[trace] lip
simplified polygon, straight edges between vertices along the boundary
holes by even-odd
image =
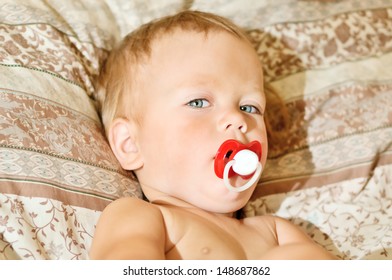
[[[258,141],[253,141],[247,144],[243,144],[235,139],[230,139],[222,143],[217,152],[214,158],[214,169],[215,173],[218,177],[222,179],[225,166],[230,161],[234,158],[235,154],[244,149],[248,149],[256,153],[259,161],[261,160],[262,150],[261,143]],[[229,172],[229,177],[236,175],[236,173],[231,169]],[[245,179],[249,179],[253,174],[245,176],[240,176]]]

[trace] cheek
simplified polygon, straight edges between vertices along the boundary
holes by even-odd
[[[188,149],[191,155],[197,154],[206,148],[206,147],[214,136],[212,133],[210,124],[211,120],[206,121],[202,118],[194,118],[196,117],[188,118],[184,118],[178,117],[178,119],[175,123],[171,128],[171,132],[176,140],[176,145],[183,146]]]
[[[170,160],[171,160],[173,164],[177,165],[181,168],[187,165],[197,165],[203,162],[207,156],[208,146],[208,142],[205,135],[197,134],[191,132],[187,133],[186,131],[177,136],[175,140],[173,140],[169,149],[173,151],[173,155]]]
[[[263,166],[264,168],[267,160],[268,152],[268,145],[267,141],[264,141],[262,144],[262,157],[261,162]]]
[[[212,160],[214,155],[208,153],[211,149],[211,143],[214,138],[211,134],[206,125],[199,129],[196,124],[187,124],[183,125],[180,121],[174,129],[171,129],[171,137],[172,141],[166,148],[171,151],[167,156],[170,163],[177,171],[183,175],[192,177],[195,174],[201,177],[201,172],[206,173],[206,167]],[[181,174],[177,175],[181,177]]]
[[[141,139],[141,149],[144,156],[146,167],[151,167],[157,170],[163,169],[167,170],[167,167],[173,168],[173,171],[185,169],[192,162],[198,160],[204,148],[203,143],[205,143],[203,136],[195,132],[194,127],[189,125],[181,125],[181,122],[175,122],[167,123],[160,119],[160,123],[150,126],[145,126],[145,131],[147,131]]]
[[[267,158],[268,152],[268,141],[266,129],[264,122],[264,121],[257,125],[257,127],[255,131],[257,135],[254,135],[256,139],[260,139],[262,146],[262,156],[261,161],[264,167]]]
[[[141,133],[139,136],[138,140],[140,151],[143,157],[144,163],[144,167],[157,173],[162,169],[165,164],[169,152],[167,147],[170,147],[170,131],[168,131],[165,125],[166,121],[164,119],[150,118],[144,121],[142,125]]]
[[[262,163],[264,167],[266,162],[267,161],[268,151],[268,142],[267,133],[265,132],[262,139],[263,139],[262,144]]]

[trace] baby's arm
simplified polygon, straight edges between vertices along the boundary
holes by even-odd
[[[101,216],[98,223],[90,252],[90,259],[165,259],[165,230],[162,216],[159,209],[146,202],[136,198],[127,197],[115,201],[105,208]]]
[[[275,222],[276,234],[278,242],[278,246],[270,249],[264,257],[264,259],[315,259],[319,260],[324,259],[336,259],[333,255],[328,252],[323,248],[317,244],[312,241],[301,229],[290,222],[286,220],[281,218],[275,217]]]

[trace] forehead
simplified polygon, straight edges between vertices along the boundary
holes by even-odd
[[[174,31],[160,36],[152,43],[151,52],[146,64],[157,69],[161,69],[167,66],[171,66],[177,70],[188,67],[194,67],[194,71],[201,71],[207,73],[214,70],[218,70],[219,66],[224,67],[241,69],[243,75],[256,76],[262,76],[262,68],[256,52],[250,42],[234,34],[227,31],[223,31],[211,30],[207,32],[199,32],[178,29]],[[187,71],[193,70],[188,68]],[[170,73],[165,74],[170,75]]]
[[[167,51],[172,48],[179,45],[187,46],[189,47],[185,50],[194,51],[198,46],[199,48],[202,44],[205,51],[209,50],[206,48],[218,44],[220,44],[228,48],[233,45],[241,46],[242,51],[250,52],[255,54],[255,51],[251,43],[244,38],[239,36],[234,33],[222,29],[213,29],[202,31],[189,30],[185,30],[180,28],[176,28],[168,32],[162,32],[156,36],[152,42],[151,47],[152,54],[162,51]]]
[[[170,96],[181,96],[189,92],[214,92],[246,94],[251,93],[264,101],[263,78],[261,64],[256,52],[251,44],[243,39],[228,32],[220,31],[200,32],[178,30],[155,39],[151,46],[151,53],[138,68],[137,90],[145,105],[150,104],[151,98],[166,98]]]

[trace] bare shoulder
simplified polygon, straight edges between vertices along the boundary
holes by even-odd
[[[95,258],[110,258],[114,259],[123,258],[147,258],[146,252],[149,252],[152,257],[157,259],[164,256],[164,246],[165,238],[161,237],[165,235],[165,228],[161,212],[157,207],[147,202],[137,198],[127,197],[118,199],[107,206],[100,216],[96,229],[90,253],[90,257]],[[148,244],[143,247],[152,249],[146,251],[142,248],[135,250],[143,244]]]
[[[297,242],[314,243],[304,230],[301,229],[301,228],[290,221],[289,220],[278,217],[274,217],[275,221],[276,229],[276,231],[278,238],[280,244],[297,243]]]
[[[246,218],[246,222],[261,231],[265,232],[266,230],[270,233],[274,235],[278,244],[281,244],[295,242],[311,242],[311,239],[307,236],[305,232],[297,226],[291,222],[283,218],[275,216],[269,215],[261,215],[263,216],[258,216]]]
[[[117,230],[117,231],[122,229],[127,230],[134,232],[136,230],[135,225],[139,228],[144,225],[151,227],[155,225],[159,227],[163,224],[162,214],[159,208],[141,199],[133,197],[125,197],[114,201],[106,207],[101,216],[98,225],[98,229],[102,226],[109,227],[114,226]]]
[[[121,215],[123,214],[126,215],[132,215],[133,212],[127,212],[130,210],[136,210],[140,215],[140,210],[142,209],[148,212],[152,212],[159,211],[159,209],[153,205],[139,198],[133,197],[123,197],[116,200],[111,203],[104,209],[103,214],[111,213],[114,212]]]
[[[274,234],[278,245],[273,247],[263,256],[263,259],[336,259],[336,258],[319,245],[314,242],[302,229],[293,223],[286,219],[274,216],[265,216],[255,217],[253,223],[258,222],[258,227],[262,226],[267,228],[269,232]]]

